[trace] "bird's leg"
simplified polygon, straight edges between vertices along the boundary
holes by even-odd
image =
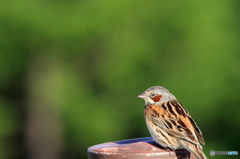
[[[174,150],[168,147],[163,147],[165,148],[163,149],[169,153],[169,157],[171,155],[170,152],[173,151],[174,151]]]

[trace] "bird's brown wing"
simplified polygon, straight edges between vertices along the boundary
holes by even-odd
[[[153,123],[157,126],[158,126],[163,130],[169,134],[197,145],[200,143],[204,144],[204,142],[202,134],[200,130],[185,108],[178,102],[176,101],[165,102],[162,106],[152,105],[148,106],[145,110],[145,117],[149,119]]]

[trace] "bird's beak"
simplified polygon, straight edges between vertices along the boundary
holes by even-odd
[[[144,93],[141,94],[136,97],[142,98],[145,98],[146,97]]]

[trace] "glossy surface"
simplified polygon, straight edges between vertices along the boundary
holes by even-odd
[[[148,137],[144,138],[139,138],[126,140],[111,142],[95,145],[88,148],[88,159],[119,159],[117,158],[132,159],[146,158],[153,159],[177,159],[175,158],[182,159],[186,159],[190,157],[188,156],[192,157],[189,159],[196,159],[194,155],[191,154],[186,150],[168,151],[162,147],[158,146],[151,137]]]

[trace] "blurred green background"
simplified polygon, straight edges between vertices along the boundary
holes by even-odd
[[[235,0],[189,1],[115,1],[105,0],[101,1],[69,0],[33,1],[29,0],[11,1],[2,0],[0,12],[0,158],[37,159],[67,159],[87,158],[87,148],[96,144],[113,141],[150,136],[147,130],[143,116],[144,101],[135,97],[149,87],[160,84],[170,90],[188,110],[203,132],[206,144],[204,151],[208,157],[212,158],[209,154],[210,150],[221,151],[239,151],[240,101],[239,95],[240,67],[240,18],[239,1]],[[217,156],[217,158],[226,158],[226,156]]]

